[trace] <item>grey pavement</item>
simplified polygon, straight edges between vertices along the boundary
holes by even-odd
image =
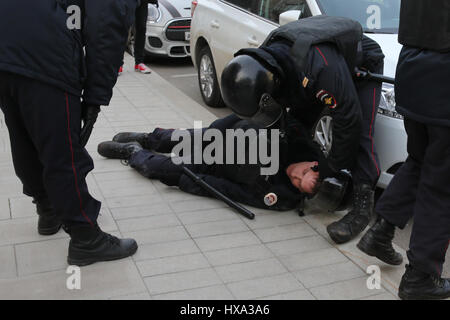
[[[96,147],[99,142],[111,139],[115,133],[128,130],[149,132],[156,127],[191,128],[194,120],[202,120],[206,126],[216,117],[155,73],[146,76],[132,71],[132,61],[127,55],[124,75],[119,78],[110,107],[103,108],[93,135],[87,147],[95,162],[95,169],[88,177],[90,192],[103,203],[99,223],[104,230],[119,236],[134,237],[139,244],[138,252],[132,257],[120,261],[100,263],[81,268],[81,290],[68,290],[66,284],[68,278],[66,257],[69,239],[63,231],[48,237],[37,235],[37,215],[30,199],[22,195],[21,186],[13,171],[7,131],[0,115],[0,299],[329,299],[396,299],[396,292],[405,266],[392,267],[364,255],[355,248],[356,240],[341,246],[335,245],[326,233],[325,225],[339,218],[339,214],[309,211],[305,217],[299,217],[296,212],[275,212],[253,208],[257,219],[250,221],[235,213],[220,201],[193,196],[143,177],[119,161],[106,159],[97,154]],[[371,265],[378,265],[381,270],[381,289],[367,289],[366,268]]]

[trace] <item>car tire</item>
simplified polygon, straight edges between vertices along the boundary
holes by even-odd
[[[216,73],[214,61],[209,47],[205,46],[201,48],[198,55],[197,66],[199,86],[202,97],[205,103],[209,106],[213,108],[220,108],[225,107],[225,105],[221,95],[220,88]]]
[[[331,150],[332,144],[332,119],[330,110],[327,108],[325,108],[320,115],[318,120],[313,127],[312,134],[313,139],[319,146],[322,152],[323,152],[326,158]]]

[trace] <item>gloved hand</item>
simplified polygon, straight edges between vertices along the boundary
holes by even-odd
[[[93,129],[98,117],[98,113],[100,112],[100,107],[101,106],[88,104],[83,102],[82,105],[82,113],[81,117],[82,123],[82,127],[80,135],[80,143],[82,147],[85,147],[91,135]]]

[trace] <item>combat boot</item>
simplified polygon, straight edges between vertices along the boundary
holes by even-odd
[[[128,132],[122,132],[117,134],[113,137],[113,141],[116,142],[122,143],[137,142],[144,148],[150,150],[151,148],[148,144],[148,138],[149,134],[148,133]]]
[[[111,141],[106,141],[108,142],[103,142],[98,145],[98,153],[103,156],[107,158],[116,159],[128,160],[133,153],[143,150],[142,146],[138,142],[122,143]]]
[[[66,232],[69,233],[71,238],[68,251],[68,264],[71,265],[83,266],[102,261],[110,261],[125,258],[132,255],[137,251],[138,245],[134,239],[120,239],[102,231],[98,225],[81,224],[79,225],[65,227]]]
[[[444,279],[434,275],[430,275],[419,270],[410,265],[406,265],[406,271],[402,278],[399,288],[398,296],[403,300],[437,300],[450,298],[450,279]]]
[[[365,184],[357,186],[354,190],[353,203],[353,210],[338,221],[331,224],[326,228],[333,241],[339,244],[346,243],[354,238],[366,228],[370,221],[372,215],[374,204],[374,190],[368,185]]]
[[[62,223],[59,215],[57,215],[53,207],[48,199],[41,199],[39,200],[35,200],[32,202],[36,204],[36,210],[39,217],[38,220],[38,233],[41,235],[52,235],[57,233],[61,227]]]
[[[392,243],[395,235],[395,226],[380,216],[375,223],[361,239],[357,245],[358,248],[369,256],[373,256],[390,265],[400,265],[403,261],[402,255],[394,250]]]

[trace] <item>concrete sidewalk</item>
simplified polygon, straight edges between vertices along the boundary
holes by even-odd
[[[131,258],[113,262],[95,264],[81,269],[81,290],[68,290],[66,286],[67,252],[68,238],[64,232],[48,237],[39,236],[36,229],[37,219],[35,208],[30,199],[22,195],[21,186],[13,171],[8,138],[3,117],[0,121],[0,299],[328,299],[396,299],[396,293],[404,267],[392,267],[364,255],[356,249],[356,241],[337,247],[327,235],[325,228],[328,223],[338,219],[338,215],[318,212],[300,218],[296,212],[276,212],[254,209],[257,216],[252,222],[238,215],[219,201],[193,196],[143,177],[117,160],[107,160],[97,154],[96,147],[99,142],[110,139],[119,131],[150,131],[157,127],[192,127],[194,120],[202,120],[207,126],[215,117],[156,74],[144,75],[133,73],[131,57],[126,57],[125,73],[119,78],[110,107],[104,107],[88,148],[95,162],[95,170],[87,177],[91,192],[103,204],[99,224],[105,230],[119,236],[136,238],[140,246],[137,253]],[[368,290],[366,268],[371,264],[381,267],[382,289]]]

